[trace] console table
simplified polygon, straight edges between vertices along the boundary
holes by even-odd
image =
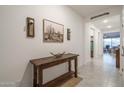
[[[55,58],[54,56],[46,57],[37,59],[33,59],[29,61],[33,64],[33,86],[36,87],[54,86],[61,81],[66,79],[70,76],[74,76],[73,75],[77,78],[78,77],[77,72],[77,67],[78,63],[77,58],[79,55],[75,54],[67,53],[69,54],[64,54],[63,56],[59,58]],[[55,79],[48,82],[44,84],[43,83],[43,69],[44,69],[57,65],[64,63],[68,62],[66,63],[68,63],[68,72],[60,76]],[[74,67],[75,71],[72,71],[71,68],[71,62],[74,62]],[[75,61],[72,61],[73,60]]]

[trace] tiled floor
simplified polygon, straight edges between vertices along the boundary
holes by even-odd
[[[123,87],[124,85],[124,80],[123,80],[121,75],[120,74],[118,69],[116,69],[115,65],[115,61],[114,57],[113,57],[108,54],[106,54],[102,57],[104,58],[100,58],[86,64],[82,66],[79,70],[80,76],[84,79],[76,86],[79,87]]]

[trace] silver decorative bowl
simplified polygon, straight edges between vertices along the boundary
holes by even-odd
[[[60,53],[55,54],[51,52],[49,53],[54,56],[56,57],[54,58],[59,58],[63,56],[65,53],[66,52]]]

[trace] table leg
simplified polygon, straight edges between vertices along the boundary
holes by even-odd
[[[71,61],[69,59],[68,64],[68,71],[71,72]]]
[[[39,67],[38,72],[38,81],[39,79],[38,83],[39,87],[42,87],[43,85],[43,71],[42,67]]]
[[[35,65],[34,68],[33,75],[34,73],[33,78],[33,87],[37,87],[37,75],[38,75],[37,71],[37,67]]]
[[[75,65],[74,63],[75,67],[75,77],[77,78],[78,77],[77,73],[78,75],[77,68],[78,64],[77,63],[77,56],[75,59],[75,63],[74,61]]]

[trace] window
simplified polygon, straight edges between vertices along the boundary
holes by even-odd
[[[106,48],[106,46],[110,46],[108,47],[111,48],[118,47],[120,44],[120,38],[105,38],[104,41],[104,48]]]

